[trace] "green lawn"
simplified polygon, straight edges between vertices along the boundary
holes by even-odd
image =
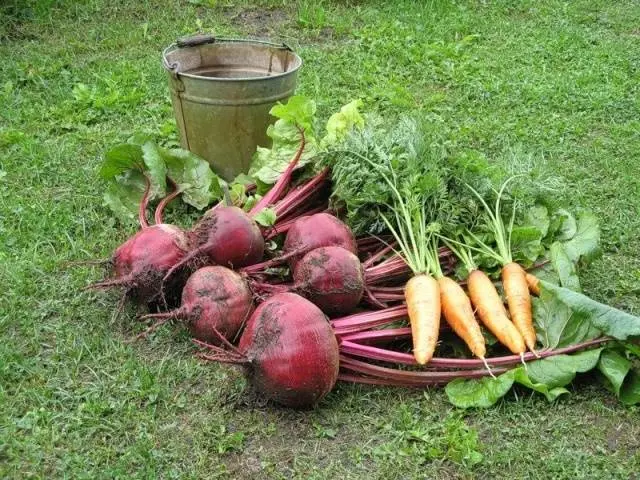
[[[428,114],[452,149],[473,149],[499,161],[516,151],[565,179],[558,195],[575,209],[591,208],[603,227],[603,256],[584,272],[582,282],[589,296],[640,314],[640,5],[633,0],[519,1],[502,0],[398,2],[264,2],[257,6],[234,1],[7,0],[0,7],[0,281],[4,288],[0,297],[0,477],[5,478],[479,478],[636,478],[640,467],[640,409],[623,407],[591,377],[579,377],[571,394],[551,404],[531,392],[517,389],[492,409],[462,412],[450,407],[442,390],[418,391],[339,385],[314,412],[296,412],[258,403],[244,394],[242,377],[231,368],[196,362],[186,334],[166,328],[149,342],[124,343],[135,331],[133,310],[113,319],[118,294],[82,293],[81,288],[104,275],[99,267],[69,267],[73,260],[105,257],[134,230],[119,225],[101,204],[103,187],[96,174],[104,149],[141,130],[168,144],[177,140],[159,52],[178,36],[202,30],[228,35],[268,37],[288,41],[304,58],[299,91],[316,99],[323,117],[353,98],[363,98],[368,109],[381,112],[391,121],[398,113],[418,109]],[[189,222],[173,211],[169,220]]]

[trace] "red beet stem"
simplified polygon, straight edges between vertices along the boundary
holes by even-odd
[[[397,339],[410,336],[410,329],[395,329],[386,336],[380,334],[372,335],[367,338],[366,334],[375,332],[364,332],[357,336],[351,335],[348,340],[340,337],[340,349],[342,353],[356,356],[367,359],[383,361],[406,365],[418,365],[413,355],[408,353],[393,351],[359,343],[372,339],[376,341],[384,339]],[[498,357],[486,358],[487,364],[492,367],[501,367],[517,365],[522,361],[532,361],[557,355],[571,353],[612,340],[606,337],[596,339],[557,349],[551,349],[537,352],[538,358],[531,352],[525,353],[522,359],[520,355],[513,355]],[[458,359],[433,357],[427,367],[451,369],[461,369],[466,370],[470,369],[483,368],[485,364],[479,359]],[[399,330],[405,330],[404,334]]]
[[[366,377],[368,376],[340,372],[338,378],[338,379],[346,382],[355,383],[383,386],[395,386],[412,387],[412,385],[407,385],[406,382],[400,382],[396,380],[386,379],[374,377]]]
[[[406,385],[420,386],[427,385],[445,384],[457,378],[479,378],[490,375],[490,371],[484,368],[478,370],[444,371],[419,371],[401,370],[374,365],[354,359],[343,354],[340,354],[340,366],[344,369],[375,377],[402,382]],[[493,375],[498,375],[507,371],[507,368],[497,368],[492,370]]]
[[[342,335],[361,331],[376,327],[383,326],[396,321],[407,317],[407,309],[405,305],[401,305],[373,312],[358,313],[343,317],[330,322],[334,330],[336,335]]]
[[[175,198],[181,193],[176,183],[169,177],[167,177],[168,182],[169,182],[173,189],[172,193],[166,196],[161,200],[157,206],[154,214],[154,218],[155,224],[163,224],[163,212],[165,207]]]
[[[399,328],[392,328],[376,330],[369,330],[342,335],[338,338],[343,341],[347,341],[357,343],[363,345],[367,345],[373,343],[379,343],[390,342],[410,337],[411,333],[410,327],[401,327]]]
[[[149,200],[149,196],[151,184],[149,179],[145,174],[145,188],[144,193],[139,206],[139,210],[138,214],[139,218],[139,221],[141,228],[145,228],[150,227],[146,217],[146,211],[148,204]]]
[[[250,215],[255,215],[262,210],[280,199],[290,182],[293,171],[297,164],[304,150],[306,142],[303,128],[297,127],[301,138],[299,147],[294,157],[275,184],[256,204],[250,211]]]
[[[392,242],[378,252],[373,255],[363,262],[363,268],[367,269],[369,267],[379,260],[394,249],[397,243],[398,242]]]
[[[328,176],[329,170],[326,168],[319,173],[304,184],[292,190],[281,200],[274,206],[277,218],[283,219],[296,210],[296,208],[308,200],[324,186]]]
[[[371,305],[375,307],[381,309],[385,309],[389,306],[384,303],[365,285],[364,290],[364,299]]]

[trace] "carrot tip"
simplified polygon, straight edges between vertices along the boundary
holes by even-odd
[[[528,368],[524,357],[524,353],[521,352],[520,355],[520,359],[526,371],[527,367]]]
[[[541,357],[535,349],[530,349],[534,356],[538,359],[542,358]]]
[[[496,377],[491,370],[491,369],[486,360],[484,357],[479,357],[482,361],[490,376],[495,379]]]

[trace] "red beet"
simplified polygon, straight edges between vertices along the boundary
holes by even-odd
[[[259,262],[264,254],[264,239],[256,222],[239,207],[228,207],[220,205],[208,210],[192,230],[191,237],[194,248],[181,262],[176,265],[167,273],[166,278],[170,277],[173,272],[198,259],[203,259],[207,262],[234,268],[242,267]]]
[[[251,291],[241,276],[228,268],[217,266],[210,266],[199,269],[190,276],[186,283],[182,292],[182,306],[178,309],[164,313],[148,315],[141,318],[155,318],[160,320],[141,335],[144,336],[161,325],[172,319],[184,320],[192,336],[197,339],[211,343],[220,344],[220,334],[229,340],[234,340],[249,316],[253,308]]]
[[[296,291],[311,301],[325,313],[329,315],[349,313],[358,305],[362,297],[364,289],[364,277],[362,265],[356,255],[341,247],[331,246],[314,249],[305,255],[296,265],[293,276]]]
[[[307,253],[316,248],[330,246],[339,246],[357,255],[357,245],[354,236],[349,227],[334,216],[327,213],[318,213],[313,215],[301,217],[291,226],[287,233],[283,248],[283,256],[290,256],[289,261],[290,268],[294,269],[298,261]]]
[[[337,379],[339,364],[338,345],[334,334],[323,313],[312,303],[300,296],[292,293],[281,293],[274,296],[258,306],[250,318],[242,335],[237,349],[227,350],[213,346],[207,346],[214,354],[202,356],[207,359],[244,365],[249,380],[257,392],[276,402],[289,407],[304,408],[313,406],[332,389]]]
[[[165,224],[144,227],[116,250],[112,258],[113,270],[115,275],[112,279],[91,285],[90,288],[106,288],[114,286],[124,286],[127,290],[127,295],[139,304],[153,303],[161,299],[163,283],[163,278],[170,269],[184,258],[189,250],[189,241],[185,232],[176,226]],[[172,284],[168,285],[168,292],[179,287],[180,278],[176,278]]]

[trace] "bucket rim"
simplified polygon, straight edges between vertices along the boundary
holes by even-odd
[[[187,46],[179,46],[178,42],[174,42],[165,48],[162,53],[162,62],[164,69],[171,73],[175,77],[185,77],[200,80],[216,82],[260,81],[267,79],[285,77],[295,73],[303,66],[303,60],[297,53],[284,43],[279,44],[263,40],[253,39],[231,38],[224,38],[212,37],[212,41],[206,42],[206,44],[218,43],[233,44],[249,44],[274,47],[286,50],[291,53],[298,62],[297,66],[285,72],[278,73],[256,77],[236,77],[232,78],[216,77],[209,77],[187,73],[179,71],[179,63],[168,63],[167,55],[179,49],[194,48],[200,47],[202,44]]]

